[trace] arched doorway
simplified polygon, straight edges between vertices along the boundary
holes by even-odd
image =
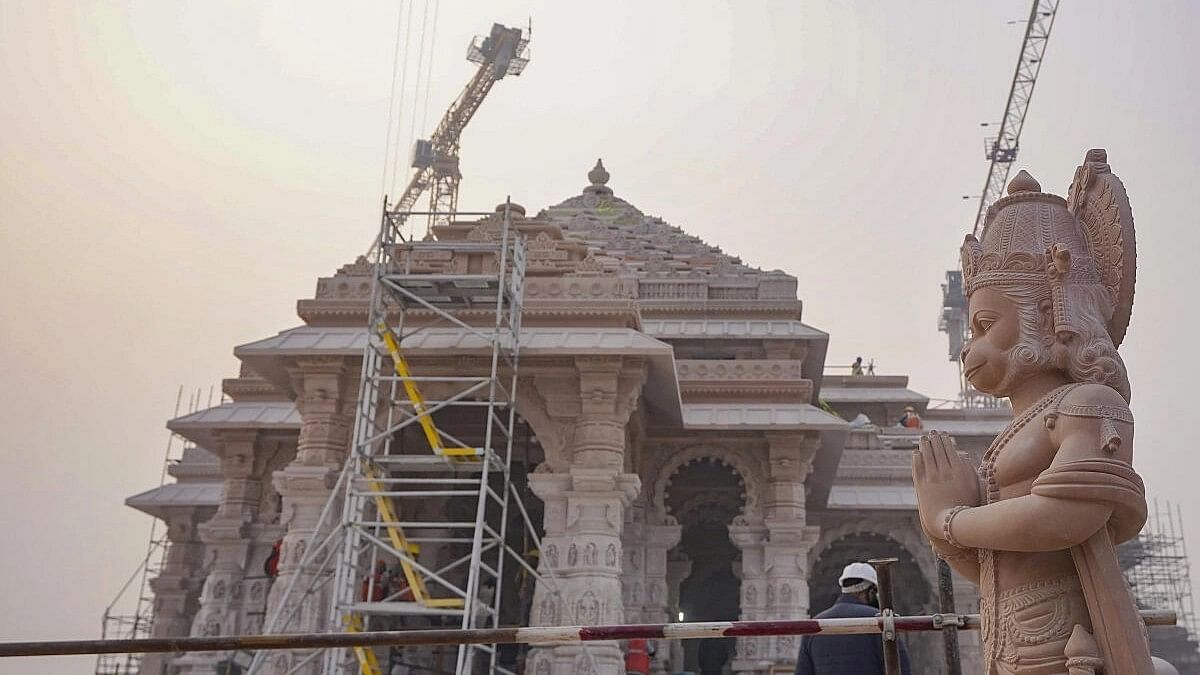
[[[811,613],[815,615],[831,606],[839,595],[838,579],[844,566],[851,562],[890,557],[898,560],[893,567],[895,609],[898,614],[920,614],[936,611],[933,591],[920,566],[909,551],[899,542],[884,534],[868,532],[856,532],[837,539],[822,551],[814,563],[809,578]],[[940,635],[909,633],[903,638],[912,662],[912,671],[934,675],[944,672]]]
[[[737,619],[740,611],[740,581],[734,572],[739,552],[729,538],[728,525],[745,507],[744,483],[735,468],[715,457],[701,457],[681,466],[670,478],[665,497],[665,505],[683,527],[679,549],[691,562],[691,573],[680,585],[679,607],[685,621],[716,621]],[[682,669],[678,663],[675,668],[707,675],[718,675],[733,656],[734,640],[684,640]]]

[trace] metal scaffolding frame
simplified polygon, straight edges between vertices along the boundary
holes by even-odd
[[[1190,636],[1196,636],[1196,621],[1190,577],[1190,570],[1180,508],[1167,502],[1161,504],[1156,499],[1151,503],[1146,524],[1138,537],[1118,548],[1122,564],[1126,571],[1126,577],[1140,606],[1176,611],[1178,625],[1186,628]]]
[[[101,639],[134,639],[151,637],[155,616],[154,590],[151,583],[164,571],[169,544],[166,527],[160,527],[159,517],[152,517],[146,553],[105,610],[101,622]],[[98,654],[94,670],[95,675],[133,675],[140,673],[143,653]],[[173,432],[169,432],[160,471],[159,488],[164,487],[171,466],[194,444]],[[197,389],[190,393],[186,410],[190,414],[200,409],[202,390]],[[182,403],[183,386],[178,388],[173,417],[179,417]],[[179,457],[172,454],[177,440],[182,444]],[[207,405],[212,405],[213,390],[210,386]]]
[[[298,568],[266,622],[264,633],[283,633],[328,595],[324,629],[329,632],[419,628],[423,622],[455,622],[462,628],[499,628],[507,567],[514,564],[557,594],[552,570],[543,578],[512,542],[525,540],[540,550],[538,531],[512,482],[510,469],[518,420],[515,409],[526,254],[525,240],[512,224],[512,205],[507,203],[491,213],[458,213],[454,216],[485,216],[497,236],[486,241],[404,241],[400,226],[410,217],[438,213],[384,210],[375,256],[373,285],[351,450]],[[310,652],[293,670],[322,657],[325,674],[381,673],[380,654],[361,648]],[[458,350],[455,372],[413,373],[404,350],[414,345]],[[498,664],[495,645],[458,646],[454,672],[464,674],[486,664],[488,672],[510,672]],[[414,269],[414,261],[429,258],[473,261],[455,272],[431,273]],[[260,667],[266,654],[260,652],[247,662],[251,673]],[[509,522],[525,526],[523,537],[509,536]],[[449,518],[455,510],[471,518]]]

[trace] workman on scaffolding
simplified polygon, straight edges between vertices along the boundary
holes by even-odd
[[[883,645],[880,636],[872,634],[855,635],[810,635],[802,636],[795,675],[885,675]],[[845,567],[838,582],[841,593],[833,606],[816,615],[817,619],[863,617],[879,617],[878,600],[878,578],[874,568],[865,562],[853,562]],[[899,648],[902,675],[911,675],[908,654],[901,640]]]
[[[901,427],[919,430],[923,429],[923,422],[919,414],[915,411],[914,407],[910,405],[905,407],[904,412],[896,424]]]

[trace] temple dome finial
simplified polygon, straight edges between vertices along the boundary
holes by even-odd
[[[602,159],[598,159],[596,164],[587,174],[589,180],[592,185],[599,186],[604,185],[608,182],[610,175],[603,165]]]
[[[1007,188],[1007,194],[1011,195],[1023,192],[1031,192],[1038,193],[1042,191],[1040,183],[1035,179],[1025,170],[1021,170],[1018,174],[1009,184]]]

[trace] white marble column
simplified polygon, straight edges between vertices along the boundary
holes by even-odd
[[[642,562],[643,580],[642,621],[648,623],[669,623],[675,618],[672,614],[668,578],[668,555],[680,542],[682,530],[672,517],[668,516],[668,523],[644,526],[644,550]],[[657,651],[652,659],[652,673],[656,675],[669,672],[670,649],[667,641],[658,641],[655,646]]]
[[[184,637],[189,634],[192,621],[198,609],[200,590],[203,584],[204,545],[199,537],[198,524],[206,518],[201,512],[212,510],[195,507],[169,508],[164,517],[167,529],[167,547],[163,567],[158,575],[149,581],[154,594],[154,616],[151,637]],[[176,659],[173,654],[146,654],[142,661],[141,672],[155,675],[165,671],[166,664]]]
[[[809,474],[819,443],[819,437],[781,434],[768,434],[769,463],[768,488],[764,506],[764,524],[767,529],[767,539],[764,543],[764,558],[767,571],[769,618],[786,620],[807,618],[809,614],[809,598],[807,578],[808,556],[819,537],[819,528],[807,525],[805,480]],[[793,636],[779,636],[770,639],[766,656],[774,663],[780,665],[794,664],[798,651],[798,639]]]
[[[646,585],[645,564],[648,527],[646,523],[644,504],[636,503],[627,509],[621,538],[623,555],[621,575],[622,594],[626,623],[646,623],[652,621],[644,616],[646,597]]]
[[[735,571],[741,582],[740,620],[762,620],[768,618],[768,584],[766,574],[763,545],[767,537],[767,527],[762,523],[760,514],[751,513],[735,518],[728,529],[731,541],[740,550],[740,575]],[[758,671],[769,647],[767,638],[738,638],[732,666],[735,673]],[[770,600],[775,600],[771,591]]]
[[[264,467],[263,454],[258,446],[259,434],[256,429],[236,429],[219,432],[214,450],[220,458],[224,485],[222,499],[216,513],[210,520],[199,527],[199,537],[206,547],[208,573],[203,586],[200,602],[191,630],[193,636],[235,635],[246,632],[243,589],[242,583],[249,570],[255,541],[252,530],[259,510]],[[215,663],[228,657],[228,653],[188,653],[175,661],[181,673],[212,673]]]
[[[545,534],[540,565],[544,576],[552,569],[557,582],[539,583],[535,591],[531,625],[548,625],[624,623],[625,617],[622,595],[622,534],[626,510],[641,490],[638,475],[625,472],[626,426],[645,379],[644,363],[628,363],[620,358],[580,357],[576,359],[576,381],[570,383],[579,406],[569,428],[566,471],[550,472],[546,463],[529,476],[530,487],[543,502]],[[595,642],[584,647],[575,645],[531,649],[526,670],[536,675],[618,675],[624,672],[624,656],[616,642]]]
[[[769,468],[760,514],[751,513],[738,517],[730,527],[730,538],[741,552],[742,620],[786,620],[807,618],[810,608],[807,582],[808,556],[818,539],[819,528],[807,524],[805,481],[810,471],[820,439],[814,435],[772,433],[767,435]],[[759,671],[767,664],[785,668],[795,663],[799,641],[792,635],[766,638],[740,638],[733,668],[738,673]]]
[[[330,496],[350,444],[352,413],[357,393],[354,366],[350,360],[339,357],[298,358],[289,368],[302,423],[295,459],[280,471],[275,472],[273,483],[282,499],[281,525],[285,528],[276,578],[267,603],[268,616],[276,611],[292,578],[300,574],[282,612],[290,617],[297,603],[303,605],[284,629],[288,632],[319,632],[330,629],[326,624],[331,590],[328,583],[317,593],[308,593],[315,579],[315,564],[311,563],[301,570],[300,563],[308,547],[314,545],[312,538],[320,516]],[[286,672],[306,656],[308,652],[276,652],[269,657],[262,672],[270,674]],[[303,675],[320,672],[321,661],[318,657],[296,673]],[[341,507],[334,507],[329,514],[334,523],[340,519]],[[322,535],[328,532],[331,520],[327,520]]]
[[[666,564],[666,584],[668,603],[667,611],[671,622],[676,621],[680,610],[680,598],[682,582],[690,576],[693,563],[682,551],[676,549],[668,552]],[[682,641],[676,640],[667,641],[667,648],[659,647],[669,661],[670,667],[666,671],[671,672],[684,670],[684,653]]]

